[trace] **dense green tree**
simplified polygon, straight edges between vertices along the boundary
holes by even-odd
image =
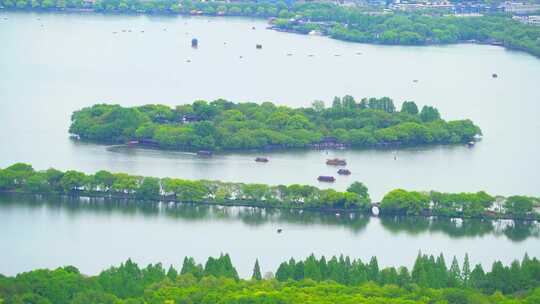
[[[524,196],[511,196],[507,198],[504,203],[504,206],[506,213],[520,217],[523,217],[532,212],[533,208],[533,202],[531,198]]]
[[[413,115],[417,115],[419,112],[418,108],[415,102],[413,101],[404,101],[402,105],[401,112],[406,113]]]
[[[160,182],[159,178],[145,177],[142,182],[140,186],[136,191],[136,196],[141,199],[154,199],[159,197],[160,193]]]
[[[352,96],[347,95],[342,98],[336,97],[331,108],[324,108],[323,102],[314,102],[312,107],[295,109],[266,102],[261,104],[249,103],[234,103],[220,99],[210,103],[199,100],[190,105],[178,106],[174,109],[161,105],[148,105],[132,108],[124,108],[117,105],[95,105],[73,113],[70,132],[82,139],[94,140],[102,142],[125,142],[133,140],[142,144],[166,149],[189,150],[233,150],[258,149],[270,147],[289,148],[299,148],[314,147],[322,140],[329,137],[336,137],[341,144],[357,147],[375,147],[383,145],[416,145],[436,143],[445,144],[472,141],[476,135],[481,134],[480,129],[468,120],[447,122],[441,119],[435,108],[425,106],[421,115],[400,112],[396,112],[392,99],[387,97],[363,99],[358,105]],[[414,102],[405,102],[409,105]]]
[[[255,262],[255,263],[252,276],[252,280],[261,280],[262,278],[260,266],[258,260],[258,258]]]
[[[420,117],[423,122],[430,122],[441,119],[438,111],[436,108],[429,106],[423,106],[422,109],[420,113]]]

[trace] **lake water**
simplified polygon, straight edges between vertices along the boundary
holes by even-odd
[[[167,266],[172,264],[179,268],[184,256],[191,256],[204,263],[208,256],[217,256],[221,253],[229,253],[241,276],[249,277],[256,257],[260,260],[263,271],[275,271],[281,262],[293,257],[304,258],[312,253],[327,256],[343,254],[368,260],[376,254],[381,265],[405,265],[411,267],[419,251],[432,254],[444,253],[448,263],[454,254],[461,260],[467,252],[473,262],[481,262],[488,270],[495,259],[509,263],[516,258],[522,258],[525,252],[532,256],[540,256],[540,225],[532,223],[514,223],[510,221],[492,221],[413,218],[379,218],[353,214],[337,216],[331,214],[255,208],[156,204],[82,199],[18,197],[0,195],[0,230],[2,234],[0,245],[0,273],[11,274],[42,267],[51,268],[69,264],[78,266],[83,273],[94,274],[111,265],[118,265],[129,257],[143,265],[160,262]],[[284,229],[281,234],[276,233],[278,228]]]
[[[32,163],[36,168],[76,169],[91,173],[101,169],[145,175],[277,184],[299,183],[344,189],[354,180],[366,183],[374,200],[379,200],[387,191],[399,187],[418,190],[463,191],[485,190],[493,194],[507,195],[516,194],[540,196],[540,89],[540,60],[527,54],[490,46],[464,45],[433,47],[378,46],[341,42],[322,37],[296,35],[266,30],[264,21],[236,18],[177,17],[10,13],[0,11],[0,168],[16,162]],[[410,264],[418,250],[462,255],[466,252],[487,263],[497,258],[508,261],[527,252],[539,256],[540,247],[535,237],[518,242],[491,230],[484,234],[454,238],[437,230],[412,233],[402,229],[386,230],[380,219],[372,219],[358,232],[348,226],[314,222],[301,223],[273,220],[254,225],[234,216],[225,219],[212,215],[193,221],[157,213],[151,216],[138,212],[91,212],[52,207],[29,208],[10,206],[1,210],[0,273],[12,273],[37,267],[72,264],[92,273],[107,265],[118,263],[130,256],[145,262],[172,262],[191,254],[200,260],[209,255],[230,252],[245,275],[257,256],[267,268],[290,256],[343,253],[360,257],[381,256],[383,263]],[[470,118],[483,129],[484,139],[472,149],[461,146],[426,147],[394,151],[366,150],[273,152],[267,164],[254,163],[256,152],[223,154],[207,159],[200,159],[189,153],[131,149],[76,142],[69,139],[67,131],[71,112],[101,102],[131,106],[152,103],[175,105],[199,99],[211,100],[222,97],[234,101],[270,101],[295,107],[308,105],[315,99],[325,100],[329,105],[333,96],[346,94],[358,97],[389,96],[399,104],[404,100],[414,100],[421,106],[427,104],[436,106],[446,119]],[[335,175],[335,169],[324,164],[327,157],[346,157],[353,175],[338,178],[333,185],[318,185],[317,175]],[[277,223],[287,229],[287,235],[274,235]],[[195,50],[189,46],[193,37],[199,38],[199,48]],[[263,50],[256,50],[255,44],[262,44]]]

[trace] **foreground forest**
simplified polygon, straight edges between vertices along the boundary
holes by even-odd
[[[136,176],[123,173],[113,173],[102,170],[92,174],[88,174],[74,170],[62,171],[51,168],[44,171],[36,171],[30,164],[18,163],[0,170],[0,192],[40,194],[61,194],[73,196],[88,196],[188,203],[273,207],[288,209],[306,209],[350,211],[370,213],[373,205],[366,186],[359,182],[354,182],[344,191],[337,191],[333,189],[322,189],[307,185],[281,185],[273,186],[262,184],[249,184],[202,180],[188,180],[173,178],[161,178]],[[472,193],[443,193],[435,191],[422,192],[397,189],[388,192],[377,206],[382,214],[401,215],[435,215],[449,217],[476,218],[504,218],[534,220],[540,218],[540,214],[534,209],[540,205],[539,199],[525,196],[494,197],[483,191]]]
[[[35,270],[12,277],[0,276],[0,303],[9,304],[31,303],[36,304],[72,304],[213,303],[400,303],[446,303],[450,304],[483,303],[534,304],[540,302],[540,261],[526,256],[520,261],[514,261],[509,267],[495,261],[490,271],[485,271],[481,265],[471,266],[467,254],[461,267],[455,257],[448,267],[442,254],[437,257],[419,254],[412,269],[401,267],[380,268],[376,257],[365,263],[360,260],[353,260],[348,257],[317,258],[313,255],[302,261],[290,260],[281,264],[274,275],[271,271],[263,272],[257,260],[254,265],[251,279],[240,279],[228,254],[215,258],[210,256],[204,265],[196,263],[193,258],[185,257],[180,271],[172,266],[166,269],[160,264],[151,264],[144,268],[129,260],[117,267],[112,267],[95,276],[85,276],[72,266],[61,267],[54,270]]]
[[[74,112],[69,132],[82,139],[108,143],[125,143],[131,140],[137,140],[141,143],[161,148],[193,151],[202,150],[231,150],[287,148],[324,147],[328,145],[340,145],[360,147],[414,146],[428,144],[453,144],[473,141],[476,136],[481,134],[481,130],[469,120],[444,121],[435,107],[424,106],[420,109],[413,101],[405,101],[398,112],[391,98],[367,98],[357,101],[350,95],[342,98],[335,97],[331,107],[326,107],[323,101],[315,101],[309,108],[292,108],[267,102],[261,104],[253,103],[235,103],[221,99],[210,102],[196,100],[193,104],[181,105],[174,108],[163,105],[149,105],[127,108],[117,105],[99,104]]]
[[[243,16],[265,18],[279,18],[274,24],[276,29],[305,33],[316,30],[336,39],[366,43],[405,45],[447,44],[465,42],[473,42],[502,45],[511,49],[521,50],[540,57],[540,27],[525,25],[511,19],[509,15],[493,15],[474,17],[438,16],[449,12],[443,10],[430,15],[433,11],[414,13],[402,13],[380,14],[380,9],[374,12],[362,8],[339,6],[329,3],[293,3],[266,1],[246,1],[229,3],[220,1],[200,1],[184,0],[179,2],[171,0],[146,1],[134,0],[98,0],[94,2],[78,0],[0,0],[0,5],[8,9],[29,10],[88,10],[106,13],[120,13],[173,14],[223,16]]]

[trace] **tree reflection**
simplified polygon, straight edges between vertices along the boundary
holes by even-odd
[[[83,216],[87,212],[106,215],[119,214],[125,216],[164,217],[176,220],[197,222],[204,221],[216,221],[227,222],[240,221],[247,226],[259,226],[269,224],[281,225],[285,224],[308,225],[320,225],[344,227],[355,233],[361,233],[370,222],[371,217],[363,214],[353,213],[335,213],[290,209],[220,206],[212,205],[145,202],[141,201],[97,198],[71,198],[63,196],[35,196],[15,194],[8,195],[2,194],[0,198],[0,208],[45,208],[55,211],[61,210],[73,217]],[[454,238],[463,238],[483,236],[492,234],[504,236],[515,242],[523,241],[531,237],[540,238],[540,224],[536,222],[526,222],[507,220],[460,219],[429,217],[392,216],[380,217],[380,224],[386,230],[394,234],[403,233],[411,235],[417,235],[428,232],[439,232]]]

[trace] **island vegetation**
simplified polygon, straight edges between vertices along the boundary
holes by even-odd
[[[163,105],[149,105],[125,108],[119,105],[99,104],[74,112],[69,132],[79,138],[104,143],[125,143],[132,142],[153,147],[188,151],[209,150],[231,150],[344,147],[349,146],[357,148],[411,146],[431,144],[453,144],[472,142],[482,131],[470,120],[446,121],[442,119],[437,109],[430,106],[424,106],[420,109],[413,101],[405,101],[400,110],[396,109],[392,99],[387,97],[363,99],[357,102],[351,95],[342,98],[336,97],[330,107],[326,107],[323,101],[315,101],[310,108],[292,108],[285,106],[279,106],[269,102],[257,103],[235,103],[221,99],[210,102],[200,100],[173,108]]]
[[[472,268],[467,255],[461,267],[455,257],[448,268],[443,255],[436,257],[419,254],[411,270],[405,267],[379,267],[376,256],[366,263],[346,257],[318,258],[312,255],[302,261],[290,260],[281,264],[274,275],[271,271],[263,272],[258,261],[255,261],[251,278],[241,280],[227,253],[217,258],[209,257],[204,266],[189,257],[184,258],[180,271],[172,266],[165,268],[159,263],[142,268],[129,259],[117,267],[112,267],[94,276],[85,276],[74,266],[61,267],[54,270],[41,269],[19,274],[13,278],[0,275],[0,303],[9,304],[29,303],[38,304],[69,304],[216,303],[392,303],[398,304],[427,303],[459,304],[464,303],[531,304],[540,302],[540,262],[535,258],[524,257],[521,261],[514,261],[509,267],[495,261],[490,271],[485,271],[479,263]]]
[[[473,218],[503,218],[533,220],[540,217],[535,209],[540,203],[538,199],[524,196],[494,197],[482,191],[475,193],[460,193],[420,192],[397,189],[386,194],[380,203],[372,203],[367,187],[360,182],[353,182],[346,191],[337,191],[333,189],[322,189],[308,185],[281,185],[273,186],[262,184],[249,184],[202,180],[197,181],[173,178],[142,177],[123,173],[113,173],[102,170],[92,174],[71,170],[65,172],[51,168],[43,171],[36,171],[30,164],[18,163],[0,170],[0,191],[12,193],[51,194],[160,201],[202,204],[210,204],[267,207],[290,209],[306,209],[348,211],[370,213],[375,205],[379,207],[382,214],[391,215],[416,215]]]
[[[368,8],[341,6],[330,3],[307,3],[276,1],[248,1],[234,2],[185,0],[181,1],[165,0],[150,1],[132,0],[98,0],[94,1],[72,0],[0,0],[0,6],[7,9],[28,10],[93,11],[103,13],[197,15],[220,16],[244,16],[262,18],[272,18],[273,28],[280,30],[301,33],[318,32],[336,39],[366,43],[405,45],[450,44],[469,42],[500,45],[513,49],[524,51],[540,57],[540,27],[523,24],[512,19],[510,14],[493,14],[484,16],[468,17],[447,16],[444,12],[432,12],[428,11],[412,13],[398,12],[382,12]]]

